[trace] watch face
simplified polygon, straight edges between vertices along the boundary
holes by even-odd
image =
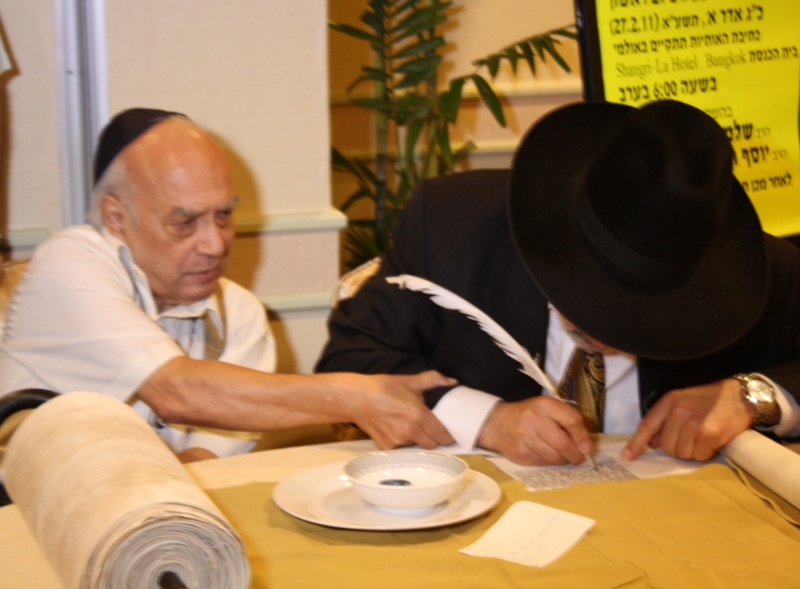
[[[753,379],[748,383],[747,388],[749,395],[753,397],[756,402],[763,403],[769,403],[774,401],[774,392],[771,386],[767,383],[757,379]]]

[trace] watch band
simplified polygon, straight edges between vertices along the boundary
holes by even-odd
[[[736,379],[741,383],[741,392],[743,399],[755,408],[755,415],[752,426],[758,429],[768,429],[778,424],[781,416],[781,411],[776,399],[776,392],[773,386],[763,378],[753,374],[737,374],[732,377]]]

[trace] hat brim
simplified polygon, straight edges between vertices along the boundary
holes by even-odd
[[[680,284],[659,288],[634,288],[615,277],[589,251],[572,212],[573,202],[586,164],[606,138],[634,108],[617,104],[597,102],[573,104],[550,113],[530,130],[517,151],[512,169],[509,206],[510,226],[516,247],[539,289],[561,314],[589,336],[621,351],[645,358],[676,360],[701,357],[719,351],[736,341],[753,326],[762,311],[767,293],[767,268],[765,244],[758,216],[740,183],[733,179],[729,205],[705,255],[698,267]]]

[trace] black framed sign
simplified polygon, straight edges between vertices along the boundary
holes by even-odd
[[[765,231],[782,236],[800,233],[800,145],[798,122],[800,104],[800,0],[574,0],[579,31],[585,98],[639,106],[652,100],[673,99],[692,104],[715,118],[731,137],[735,153],[734,172],[757,207]]]

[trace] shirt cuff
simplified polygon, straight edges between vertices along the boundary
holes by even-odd
[[[779,423],[775,426],[770,428],[757,428],[758,430],[773,433],[779,437],[791,437],[800,436],[800,405],[798,405],[797,400],[779,385],[762,374],[756,375],[772,385],[776,392],[776,399],[781,411],[781,415]]]
[[[490,394],[463,386],[457,386],[444,395],[432,411],[435,415],[447,429],[458,445],[469,451],[473,449],[486,421],[500,398]]]

